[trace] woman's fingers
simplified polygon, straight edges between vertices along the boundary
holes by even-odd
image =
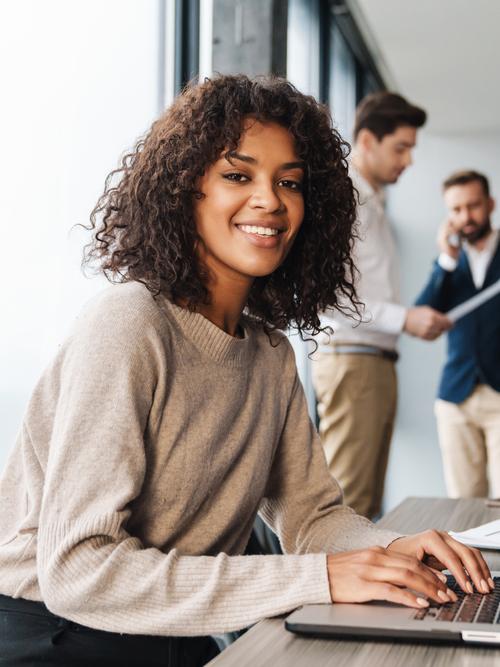
[[[469,576],[472,580],[477,590],[483,593],[489,593],[494,586],[488,581],[491,577],[491,573],[484,559],[479,551],[468,547],[455,540],[446,533],[440,533],[436,531],[429,531],[426,534],[427,542],[424,546],[426,552],[431,554],[449,569],[462,589],[469,594],[473,592]]]
[[[430,531],[416,535],[400,538],[398,546],[407,552],[394,549],[373,548],[327,556],[327,563],[331,597],[333,601],[344,602],[362,602],[375,599],[385,600],[418,608],[429,606],[425,598],[441,603],[458,600],[455,592],[448,588],[446,577],[437,569],[430,567],[423,562],[424,557],[433,556],[438,563],[451,571],[459,585],[468,593],[472,593],[471,577],[478,591],[489,593],[492,587],[491,575],[489,569],[480,552],[462,545],[445,533]]]
[[[423,561],[427,566],[436,571],[441,571],[447,567],[442,563],[435,557],[432,555],[426,555]]]
[[[368,579],[372,581],[382,582],[406,588],[419,594],[423,597],[427,597],[439,603],[445,603],[457,600],[456,594],[445,586],[446,585],[431,573],[431,577],[417,568],[413,569],[407,566],[402,562],[399,567],[386,564],[383,566],[373,566],[368,568],[364,576]]]
[[[490,570],[481,553],[478,549],[468,547],[455,540],[445,533],[442,537],[446,545],[457,553],[461,560],[466,570],[474,583],[477,590],[484,593],[489,593],[494,587],[494,583],[492,579]]]
[[[491,573],[490,569],[481,552],[479,549],[471,547],[471,550],[475,555],[480,565],[482,571],[491,589],[495,589],[495,584],[493,579]]]
[[[388,549],[393,553],[404,553],[413,555],[419,559],[428,563],[437,568],[450,569],[457,582],[466,593],[473,593],[471,578],[478,591],[487,593],[494,588],[494,583],[491,578],[491,573],[480,551],[476,549],[463,545],[444,532],[435,530],[430,530],[416,535],[399,538],[389,545]]]
[[[437,596],[439,591],[446,594],[452,601],[456,600],[456,594],[447,587],[447,577],[440,572],[429,567],[415,557],[393,552],[386,552],[373,559],[375,564],[389,568],[395,568],[409,571],[425,579],[428,584],[433,587],[433,593],[431,595],[435,600],[444,601],[443,595]],[[409,582],[404,582],[399,585],[410,585]],[[424,589],[418,588],[417,590],[424,592]]]
[[[419,608],[424,608],[429,606],[429,602],[423,598],[413,593],[407,589],[396,586],[386,582],[371,582],[366,582],[367,600],[382,600],[410,607]]]
[[[430,565],[428,563],[427,565],[429,568],[440,580],[441,581],[446,584],[447,582],[447,578],[440,569],[436,569]]]

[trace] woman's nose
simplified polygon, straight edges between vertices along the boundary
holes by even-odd
[[[262,183],[256,185],[251,197],[251,202],[252,207],[263,209],[269,212],[274,212],[281,209],[283,207],[283,203],[273,183]]]

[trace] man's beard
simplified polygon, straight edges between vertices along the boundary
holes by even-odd
[[[470,219],[465,226],[471,225],[475,226],[473,230],[469,232],[460,231],[460,236],[465,240],[471,245],[473,245],[485,237],[489,234],[492,228],[490,219],[488,217],[481,225]]]

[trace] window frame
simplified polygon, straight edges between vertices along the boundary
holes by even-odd
[[[355,65],[355,71],[356,105],[367,94],[367,83],[371,81],[370,91],[387,90],[387,86],[383,77],[379,70],[360,30],[354,16],[345,0],[325,0],[322,4],[323,15],[321,20],[322,28],[321,34],[322,44],[321,52],[322,56],[321,61],[322,65],[320,79],[320,94],[322,102],[327,102],[329,98],[329,85],[330,69],[332,65],[331,23],[333,21],[346,43],[354,59]]]

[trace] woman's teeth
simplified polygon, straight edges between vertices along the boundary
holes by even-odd
[[[266,236],[274,236],[279,233],[277,229],[273,229],[268,227],[264,227],[249,225],[240,225],[241,230],[247,233],[251,233]]]

